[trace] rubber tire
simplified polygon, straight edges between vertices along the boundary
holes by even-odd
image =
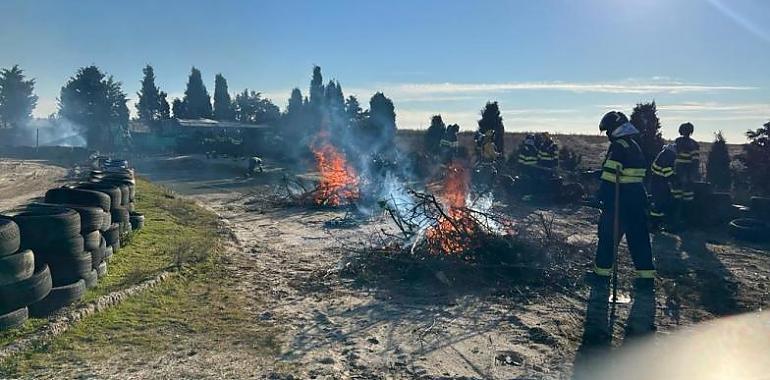
[[[79,235],[81,225],[79,213],[71,209],[55,207],[42,207],[25,211],[14,216],[14,220],[18,225],[21,232],[21,248],[30,248],[34,246],[49,243],[58,240]]]
[[[770,241],[770,225],[762,220],[750,218],[744,218],[742,219],[737,219],[730,222],[728,226],[728,231],[730,235],[739,240],[743,240],[758,243]]]
[[[108,270],[107,263],[105,262],[101,262],[96,269],[98,277],[101,278],[102,278],[108,274]]]
[[[61,188],[51,189],[45,194],[45,202],[50,203],[67,204],[96,207],[100,208],[105,211],[110,211],[111,199],[102,192],[87,189],[66,187]]]
[[[35,264],[34,253],[30,250],[23,250],[18,253],[0,258],[0,286],[18,282],[26,279],[30,277],[34,274]]]
[[[103,221],[101,226],[100,227],[100,231],[104,232],[108,230],[112,224],[112,218],[110,212],[104,212],[102,216],[103,217]]]
[[[128,209],[122,206],[111,209],[111,214],[112,220],[120,225],[120,232],[123,233],[127,232],[128,226],[130,223],[130,213]]]
[[[121,202],[121,197],[122,195],[120,189],[113,185],[100,183],[85,183],[78,185],[78,188],[83,189],[91,190],[103,193],[109,196],[110,200],[110,208],[104,211],[109,211],[113,207],[119,207]]]
[[[29,314],[34,317],[45,317],[62,308],[73,303],[82,298],[86,290],[85,282],[81,279],[73,283],[52,288],[48,296],[40,301],[28,306]]]
[[[28,307],[23,307],[23,308],[1,315],[0,316],[0,331],[9,330],[21,326],[24,322],[28,320],[29,316]]]
[[[103,262],[107,245],[106,246],[106,241],[102,238],[98,249],[91,251],[92,263],[92,268],[97,268],[98,265]]]
[[[89,251],[98,250],[101,242],[101,234],[98,230],[85,235],[83,235],[84,239],[84,250]]]
[[[114,186],[120,190],[120,206],[124,207],[128,207],[130,200],[130,192],[129,183],[122,180],[114,180],[107,178],[99,183],[108,186]]]
[[[0,257],[11,255],[19,251],[21,242],[20,237],[20,230],[17,224],[12,219],[4,217],[0,217]]]
[[[113,247],[108,245],[105,250],[104,253],[103,258],[103,262],[108,263],[110,263],[109,262],[114,254],[114,252]]]
[[[69,284],[87,275],[93,269],[91,252],[83,252],[78,255],[67,257],[48,258],[46,262],[50,267],[53,286],[60,286],[65,284]]]
[[[135,231],[142,229],[144,227],[145,219],[144,215],[140,213],[134,213],[136,212],[130,214],[130,223],[132,227],[132,230]]]
[[[88,274],[83,277],[82,278],[86,285],[86,289],[90,289],[96,286],[98,282],[98,274],[96,269],[92,269]]]
[[[716,192],[712,194],[711,199],[708,205],[706,205],[707,209],[711,209],[716,223],[721,224],[731,218],[732,214],[732,194],[725,192]]]
[[[751,198],[751,209],[756,217],[763,220],[770,221],[770,198],[756,196]]]
[[[55,241],[37,242],[31,243],[24,248],[33,250],[35,254],[37,261],[42,262],[47,262],[48,258],[71,257],[75,257],[85,250],[84,239],[81,235],[76,235],[68,238],[63,238]]]
[[[48,266],[43,265],[31,276],[24,280],[11,284],[0,286],[0,314],[6,314],[41,300],[48,295],[52,287],[52,278]]]
[[[107,245],[114,245],[119,242],[120,238],[120,227],[118,223],[113,223],[109,229],[103,233]]]
[[[710,198],[713,193],[713,188],[710,182],[705,182],[699,181],[692,184],[694,195],[695,201],[700,199],[705,200],[711,199]]]
[[[71,209],[75,211],[79,214],[81,223],[80,230],[80,234],[86,234],[99,230],[103,223],[104,216],[104,211],[98,207],[65,204],[39,203],[35,202],[27,206],[26,210],[32,210],[39,207],[54,207]]]

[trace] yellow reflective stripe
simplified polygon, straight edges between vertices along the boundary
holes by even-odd
[[[637,270],[636,273],[638,278],[649,279],[654,279],[656,275],[656,270]]]
[[[644,177],[646,174],[646,170],[642,168],[627,168],[621,170],[621,174],[624,176],[640,177]]]
[[[673,170],[669,171],[660,171],[653,168],[652,171],[653,174],[663,177],[669,177],[674,175],[675,174]]]
[[[612,183],[616,183],[616,174],[605,171],[604,170],[600,178],[602,180],[604,180]]]
[[[650,216],[655,217],[662,217],[666,215],[662,212],[652,211],[650,211]]]
[[[619,183],[623,184],[638,183],[642,183],[644,179],[643,177],[631,176],[626,176],[622,175],[618,177]],[[604,171],[599,179],[614,183],[616,183],[616,174],[606,171]]]
[[[623,184],[638,183],[642,183],[644,179],[643,178],[635,177],[631,177],[621,176],[620,179],[620,183]]]
[[[692,163],[692,160],[690,159],[676,159],[675,162],[678,163]]]
[[[622,170],[623,166],[620,162],[608,159],[603,163],[603,168],[615,170]]]
[[[629,148],[630,146],[627,141],[621,140],[617,140],[617,142],[625,148]]]
[[[594,269],[594,273],[599,276],[604,276],[606,277],[611,275],[612,269],[613,268],[601,268],[597,266],[595,266]]]

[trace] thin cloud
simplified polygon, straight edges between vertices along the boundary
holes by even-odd
[[[468,84],[446,82],[448,83],[423,83],[382,85],[383,90],[395,96],[399,95],[415,97],[419,95],[430,96],[441,94],[495,93],[517,91],[558,91],[578,93],[640,94],[674,94],[754,90],[758,87],[730,85],[716,85],[674,82],[664,83],[607,82],[601,83],[553,82],[488,83]]]

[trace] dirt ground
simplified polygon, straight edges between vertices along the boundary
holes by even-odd
[[[32,198],[44,195],[48,189],[61,186],[70,171],[66,168],[52,165],[45,161],[10,159],[0,158],[0,212],[12,209],[24,204]]]
[[[269,202],[275,184],[299,169],[285,169],[268,160],[264,174],[250,180],[241,176],[245,162],[194,157],[151,158],[135,162],[141,174],[216,211],[234,233],[227,268],[246,297],[242,306],[256,323],[272,325],[280,334],[281,352],[272,362],[246,360],[238,347],[223,347],[214,355],[162,355],[180,362],[165,364],[172,368],[185,368],[185,376],[192,378],[218,378],[212,366],[229,369],[227,377],[286,379],[294,378],[365,379],[555,379],[578,378],[593,366],[592,358],[619,351],[640,332],[658,338],[719,317],[766,309],[770,303],[768,247],[739,244],[718,230],[652,236],[659,272],[654,300],[635,296],[632,303],[618,306],[615,318],[610,319],[606,290],[590,286],[581,279],[562,289],[545,291],[537,286],[488,285],[477,287],[465,285],[466,278],[447,276],[440,272],[419,281],[409,281],[383,268],[370,267],[370,277],[363,280],[347,275],[360,247],[388,223],[386,218],[375,215],[345,229],[329,223],[345,216],[345,211],[281,206]],[[539,212],[553,217],[553,231],[575,249],[567,253],[589,270],[598,211],[584,207],[543,207],[499,204],[500,208],[524,223],[537,224]],[[0,209],[11,209],[63,182],[69,170],[35,161],[16,161],[0,160]],[[628,254],[622,246],[621,290],[623,294],[633,290]],[[141,360],[124,360],[122,373],[147,373]]]
[[[470,289],[459,280],[436,273],[435,279],[416,283],[381,275],[362,282],[344,275],[354,258],[354,252],[386,223],[386,218],[375,216],[348,228],[335,228],[327,222],[346,216],[344,211],[278,206],[266,202],[275,183],[292,172],[267,161],[265,174],[248,180],[240,175],[244,163],[225,160],[209,160],[199,157],[178,157],[137,162],[140,173],[183,194],[191,196],[218,213],[233,231],[235,242],[232,259],[244,293],[266,301],[268,308],[245,305],[255,320],[271,323],[283,331],[282,352],[275,362],[298,370],[275,371],[268,366],[261,372],[269,378],[498,379],[527,378],[554,379],[577,378],[599,347],[616,350],[642,331],[661,336],[705,320],[765,308],[770,304],[768,247],[737,244],[719,230],[655,235],[652,240],[660,271],[654,299],[635,298],[631,304],[620,305],[609,327],[605,289],[592,288],[581,280],[560,291],[545,292],[535,287],[490,286]],[[547,210],[528,205],[507,206],[508,213],[532,221],[539,210],[554,216],[554,231],[577,248],[571,254],[590,268],[598,212],[586,207],[567,207]],[[623,247],[621,278],[632,278],[627,252]],[[633,288],[630,279],[620,282],[624,294]]]

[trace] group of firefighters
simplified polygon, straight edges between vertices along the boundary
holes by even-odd
[[[556,175],[555,171],[558,166],[558,146],[548,133],[527,134],[520,144],[516,158],[520,174],[520,180],[524,183],[521,187],[523,194],[523,200],[530,200],[533,194],[537,192],[550,194],[557,189],[551,189],[550,179]]]
[[[652,217],[657,223],[673,224],[681,215],[682,210],[691,207],[694,196],[693,184],[699,179],[699,146],[691,137],[694,128],[691,123],[682,124],[679,129],[680,137],[672,144],[665,145],[649,168],[651,173],[650,186],[652,201],[650,205],[644,183],[648,168],[644,154],[636,139],[640,132],[623,113],[613,111],[606,114],[600,122],[599,129],[607,135],[610,141],[610,146],[602,166],[600,190],[598,196],[602,211],[599,223],[598,234],[599,239],[595,260],[594,274],[600,279],[609,279],[613,271],[617,244],[625,234],[638,279],[649,281],[655,277],[655,269],[649,235],[648,217]]]

